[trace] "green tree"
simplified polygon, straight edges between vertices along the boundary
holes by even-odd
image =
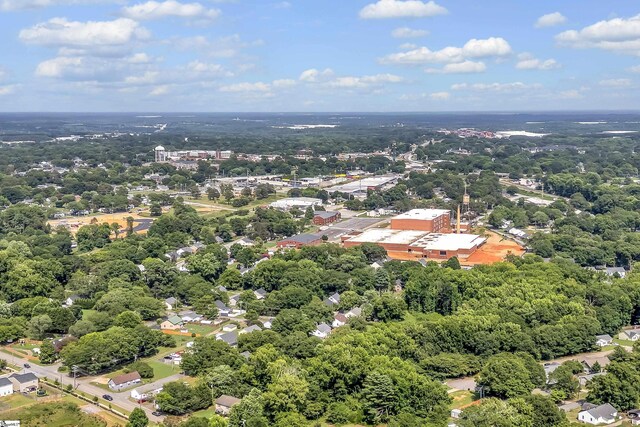
[[[486,388],[486,394],[504,399],[508,398],[521,396],[529,394],[534,389],[534,384],[531,378],[531,374],[526,365],[521,358],[513,354],[503,353],[489,358],[480,373],[480,379],[478,384]]]
[[[44,340],[40,347],[39,359],[41,363],[46,364],[51,364],[55,362],[57,358],[57,354],[51,340]]]
[[[366,376],[363,386],[362,397],[363,395],[363,404],[366,417],[369,423],[379,423],[388,421],[389,417],[395,413],[398,402],[398,397],[392,381],[388,376],[374,371]]]
[[[130,415],[127,423],[127,427],[145,427],[149,424],[149,420],[144,410],[140,408],[134,408]]]

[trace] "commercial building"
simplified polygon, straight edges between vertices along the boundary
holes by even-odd
[[[299,249],[303,246],[317,245],[322,243],[322,236],[319,234],[313,234],[305,233],[303,234],[295,235],[278,242],[277,245],[278,248],[292,248]]]
[[[293,208],[297,208],[305,211],[308,207],[321,206],[323,201],[321,199],[305,197],[298,197],[296,198],[288,198],[282,199],[272,202],[269,206],[273,208],[287,211]]]
[[[340,212],[336,211],[315,211],[313,219],[313,224],[322,226],[330,224],[340,220],[341,216]]]
[[[461,259],[465,259],[479,248],[487,240],[483,237],[471,234],[451,234],[433,233],[417,230],[371,229],[349,238],[343,242],[345,247],[352,247],[367,243],[374,243],[384,248],[392,259],[400,254],[408,255],[412,258],[426,258],[438,260],[445,260],[455,256]]]
[[[451,211],[440,209],[414,209],[396,216],[391,219],[391,229],[398,230],[417,230],[435,233],[447,233],[451,231]]]
[[[376,176],[352,181],[339,185],[328,188],[327,191],[330,193],[336,192],[343,193],[356,197],[366,197],[368,191],[371,190],[378,191],[394,185],[398,182],[399,175],[385,175],[383,176]]]

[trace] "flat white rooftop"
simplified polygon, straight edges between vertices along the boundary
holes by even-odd
[[[366,178],[349,182],[326,189],[330,192],[338,191],[339,192],[349,193],[356,192],[360,190],[365,191],[370,187],[378,187],[384,185],[397,179],[399,177],[392,175],[387,175],[383,176],[370,177]]]
[[[445,215],[450,215],[450,210],[438,209],[414,209],[394,217],[391,219],[399,219],[404,220],[404,219],[427,220],[432,220],[440,216]]]
[[[429,250],[443,250],[453,251],[461,249],[470,249],[485,242],[487,238],[472,234],[450,234],[430,233],[425,236],[420,238],[412,243],[411,246]]]
[[[430,233],[421,231],[411,230],[375,229],[370,229],[348,240],[349,242],[360,243],[399,244],[404,244],[416,248],[427,250],[454,251],[462,249],[470,249],[485,242],[485,238],[478,235],[470,234],[452,234]]]
[[[404,244],[408,245],[426,235],[427,233],[423,231],[407,230],[398,230],[374,228],[365,231],[359,235],[358,235],[348,240],[352,242],[363,243],[400,244]]]

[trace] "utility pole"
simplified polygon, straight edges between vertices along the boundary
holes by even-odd
[[[72,368],[74,383],[73,388],[76,389],[77,389],[76,377],[77,377],[78,366],[77,365],[73,365]]]

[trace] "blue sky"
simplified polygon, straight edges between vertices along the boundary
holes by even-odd
[[[634,1],[609,0],[520,1],[510,0],[287,0],[0,0],[0,111],[492,111],[515,110],[640,109],[640,5]]]

